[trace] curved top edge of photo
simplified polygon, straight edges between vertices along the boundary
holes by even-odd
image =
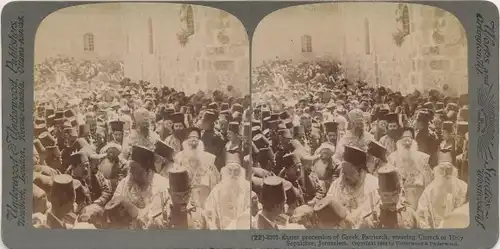
[[[46,16],[40,23],[35,38],[35,68],[49,60],[63,57],[81,62],[98,61],[116,62],[114,66],[122,68],[121,78],[128,78],[134,81],[144,80],[154,84],[173,87],[189,94],[208,89],[224,89],[231,86],[243,95],[249,93],[249,46],[248,35],[241,21],[233,15],[221,9],[194,4],[172,3],[100,3],[78,5],[59,9]],[[93,81],[110,81],[107,76],[102,79],[94,78]]]

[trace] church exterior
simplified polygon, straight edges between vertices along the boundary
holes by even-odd
[[[310,5],[306,7],[292,7],[272,13],[265,17],[255,30],[252,46],[252,64],[257,65],[266,60],[271,60],[277,57],[297,61],[321,58],[330,58],[342,62],[348,78],[365,80],[375,85],[383,85],[404,93],[417,89],[422,91],[434,88],[441,90],[445,84],[455,90],[454,94],[466,93],[468,88],[467,71],[467,42],[464,29],[459,21],[451,14],[438,8],[417,4],[387,3],[335,3],[329,4]]]
[[[97,58],[107,58],[124,62],[124,75],[135,81],[145,80],[159,86],[168,86],[191,93],[201,90],[218,89],[231,85],[245,95],[249,90],[249,44],[247,34],[239,20],[226,12],[208,7],[180,4],[136,3],[110,3],[102,4],[85,5],[63,9],[53,13],[43,21],[37,33],[36,42],[36,61],[40,62],[45,58],[61,54],[76,58],[92,59]]]

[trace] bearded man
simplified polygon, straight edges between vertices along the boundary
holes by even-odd
[[[201,136],[201,132],[198,128],[192,127],[187,129],[187,139],[183,143],[183,150],[176,155],[174,161],[179,165],[186,168],[190,176],[192,187],[192,198],[196,205],[203,207],[206,199],[211,191],[220,180],[220,175],[215,165],[215,156],[210,153],[205,152],[203,142],[200,140]]]
[[[387,114],[385,119],[387,120],[387,134],[382,137],[381,137],[379,142],[387,149],[388,153],[392,153],[392,152],[396,151],[397,147],[396,144],[399,139],[400,133],[399,134],[400,129],[399,118],[398,114],[394,113],[391,113]]]
[[[364,123],[363,112],[359,109],[354,109],[349,112],[348,116],[349,122],[349,128],[344,136],[338,142],[334,158],[341,162],[344,155],[344,151],[346,146],[351,146],[359,148],[361,150],[366,151],[370,142],[374,139],[373,135],[365,131],[364,127],[365,121]]]
[[[418,204],[417,213],[422,221],[424,228],[437,228],[446,216],[452,212],[457,208],[463,205],[467,202],[467,183],[466,183],[458,178],[458,170],[451,163],[451,158],[450,153],[439,153],[438,164],[433,170],[434,174],[434,179],[425,189],[419,200]]]
[[[133,145],[131,149],[131,158],[129,162],[130,172],[126,177],[119,182],[113,197],[113,199],[120,197],[136,207],[140,210],[137,219],[141,221],[144,224],[148,224],[162,213],[169,197],[167,190],[169,186],[168,180],[162,176],[154,172],[154,152],[144,147],[137,146]]]
[[[184,121],[184,114],[180,113],[174,113],[171,118],[173,123],[173,133],[166,138],[165,143],[174,149],[174,156],[183,149],[182,148],[182,143],[184,140],[184,130],[186,127]]]
[[[363,204],[371,197],[369,196],[376,197],[376,192],[378,185],[378,179],[372,175],[368,173],[366,165],[367,161],[367,157],[366,152],[357,148],[349,146],[345,146],[345,150],[341,166],[342,170],[341,176],[333,182],[328,191],[326,196],[332,196],[344,206],[345,206],[350,214],[350,219],[354,224],[358,223],[365,208]]]
[[[414,139],[414,133],[412,128],[404,128],[402,136],[397,145],[397,150],[390,155],[388,159],[390,165],[393,165],[398,171],[401,176],[401,180],[403,185],[404,193],[406,200],[414,210],[417,208],[418,201],[425,188],[432,180],[432,171],[429,165],[429,160],[430,156],[422,152],[418,151],[418,147],[416,142]]]
[[[149,111],[143,108],[140,108],[134,112],[134,118],[136,125],[136,129],[132,130],[128,138],[123,141],[122,152],[122,157],[125,159],[129,159],[131,149],[133,145],[144,147],[150,150],[154,150],[155,148],[156,141],[159,140],[159,135],[150,129],[150,120],[151,116]]]
[[[245,178],[245,171],[238,163],[229,163],[221,169],[222,181],[216,185],[207,198],[205,205],[205,214],[209,228],[210,230],[227,229],[231,222],[245,216],[247,212],[250,212],[251,191],[250,184]],[[250,219],[249,219],[245,226],[233,228],[234,229],[250,229]],[[240,224],[245,224],[243,223],[237,222]]]

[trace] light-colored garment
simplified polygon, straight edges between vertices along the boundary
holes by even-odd
[[[232,185],[227,181],[222,181],[216,185],[209,195],[205,203],[205,215],[207,219],[208,225],[211,230],[227,229],[230,224],[238,219],[238,227],[232,227],[232,229],[250,229],[250,218],[246,223],[241,221],[245,216],[245,212],[249,212],[250,208],[251,194],[250,182],[243,179],[237,182],[237,186]]]
[[[363,214],[368,212],[365,209],[370,207],[371,197],[374,203],[377,203],[379,197],[377,193],[378,185],[378,179],[370,174],[365,174],[365,178],[363,182],[358,186],[354,189],[347,185],[344,181],[342,176],[335,180],[330,187],[327,193],[327,196],[331,196],[335,199],[339,201],[342,205],[346,207],[350,213],[351,220],[355,225],[359,222]]]
[[[426,186],[429,185],[433,178],[433,174],[431,169],[429,165],[429,155],[415,150],[412,153],[414,159],[413,163],[404,162],[397,152],[392,153],[388,158],[389,164],[394,166],[398,171],[400,175],[402,180],[405,198],[409,205],[415,210],[417,209],[419,199],[423,192]]]
[[[119,182],[115,192],[113,198],[120,196],[124,198],[131,203],[140,209],[139,215],[138,219],[142,220],[145,225],[156,216],[162,213],[170,198],[168,192],[169,184],[169,180],[156,173],[152,173],[150,176],[149,183],[145,188],[140,189],[133,181],[130,176],[130,175],[126,177]]]
[[[345,148],[346,145],[351,146],[353,146],[365,151],[368,149],[368,145],[371,141],[375,140],[374,139],[373,135],[365,131],[361,137],[356,136],[351,130],[348,130],[342,138],[341,137],[337,145],[335,153],[335,156],[334,156],[336,160],[340,161],[342,160]]]
[[[156,142],[160,139],[159,135],[156,133],[152,131],[150,131],[147,137],[140,133],[136,130],[132,130],[129,136],[125,138],[124,139],[122,149],[122,158],[127,159],[129,158],[131,151],[132,146],[136,145],[137,146],[142,146],[154,151]]]
[[[182,150],[182,141],[173,135],[168,135],[164,142],[168,145],[173,148],[174,152],[173,156],[174,156]]]
[[[182,167],[185,167],[189,173],[191,181],[192,191],[192,199],[197,206],[204,207],[205,205],[205,201],[212,190],[217,184],[220,180],[220,175],[215,165],[215,156],[207,152],[203,151],[199,152],[198,160],[193,160],[188,154],[187,150],[182,150],[175,156],[175,160],[176,164]]]
[[[397,149],[397,141],[390,137],[391,136],[385,135],[384,136],[380,138],[379,143],[383,145],[387,150],[389,154],[390,154],[396,151]]]
[[[467,184],[463,181],[455,177],[452,180],[451,191],[447,190],[438,180],[435,180],[428,185],[421,196],[418,203],[417,213],[422,221],[424,228],[435,228],[439,226],[445,217],[459,207],[466,203]]]

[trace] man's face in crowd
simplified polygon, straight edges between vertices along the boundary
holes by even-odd
[[[392,138],[397,138],[399,131],[399,125],[396,123],[389,123],[388,126],[388,135]]]
[[[190,190],[185,192],[173,192],[169,190],[170,195],[172,199],[173,204],[176,206],[181,207],[186,207],[188,204],[190,200],[191,196],[191,192]]]
[[[111,148],[106,151],[108,159],[112,161],[117,161],[118,159],[118,155],[119,157],[120,151],[117,149],[115,148]]]
[[[67,131],[65,131],[64,136],[64,141],[66,146],[70,146],[76,141],[77,137],[73,136]]]
[[[113,131],[113,133],[112,133],[115,140],[120,143],[123,141],[123,132],[121,131]]]
[[[187,140],[189,145],[192,149],[196,149],[198,146],[199,140],[200,138],[197,132],[195,131],[191,131],[188,135]]]
[[[300,164],[296,164],[286,169],[285,175],[286,173],[286,178],[290,181],[294,181],[298,179],[300,176],[301,169],[301,165]]]
[[[336,143],[337,139],[337,132],[328,132],[327,135],[327,140],[332,143]]]
[[[173,126],[173,132],[177,135],[181,135],[184,129],[184,125],[181,123],[174,123]]]
[[[402,140],[402,144],[404,148],[409,149],[411,146],[413,142],[413,136],[411,132],[410,131],[407,131],[403,132],[401,139]]]
[[[88,174],[88,171],[90,166],[88,162],[83,162],[85,163],[80,163],[76,165],[74,165],[72,174],[73,174],[74,177],[78,179],[82,179],[87,178]]]
[[[351,186],[355,186],[361,179],[361,172],[357,167],[352,164],[348,162],[344,161],[342,164],[343,179],[344,179],[347,184]]]
[[[202,124],[204,130],[208,130],[212,128],[213,128],[213,122],[212,122],[208,120],[204,120],[203,119]]]
[[[379,120],[378,123],[379,130],[382,130],[380,131],[386,132],[387,126],[388,126],[388,122],[385,120]]]
[[[139,163],[134,161],[130,161],[130,167],[129,167],[132,180],[137,184],[140,186],[144,186],[148,181],[148,173]]]

